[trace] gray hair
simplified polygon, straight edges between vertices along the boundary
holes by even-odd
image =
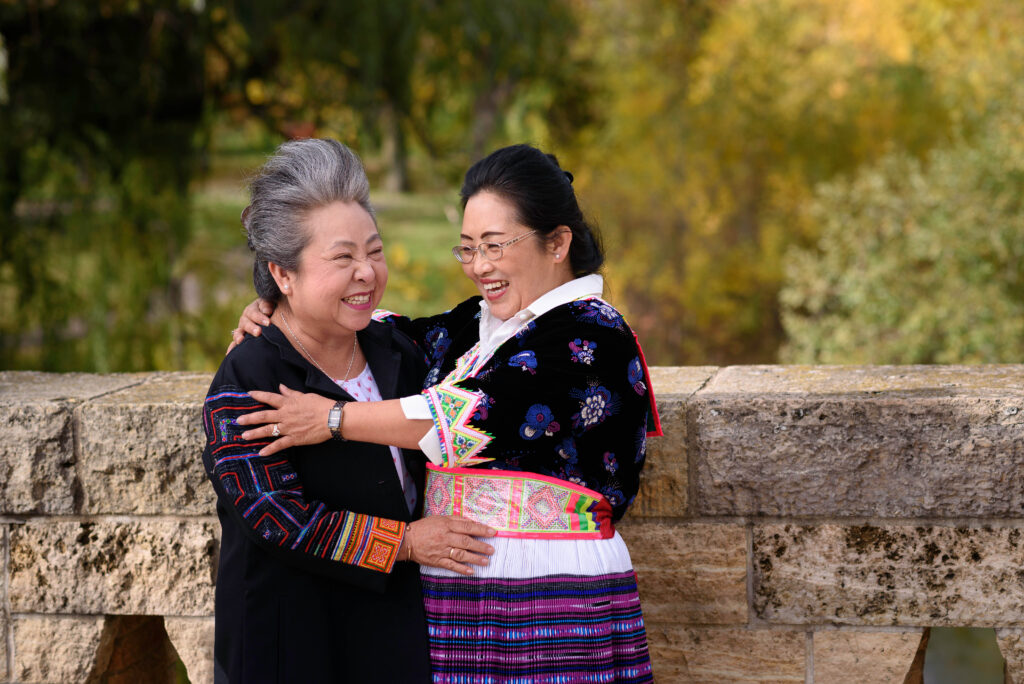
[[[332,139],[304,139],[282,143],[249,183],[250,204],[242,213],[242,223],[247,233],[248,247],[254,254],[253,278],[257,296],[276,302],[282,295],[267,266],[272,262],[287,270],[298,270],[300,254],[310,240],[310,234],[302,227],[309,212],[335,202],[355,202],[365,209],[376,224],[375,213],[369,201],[369,183],[359,157],[346,146]]]

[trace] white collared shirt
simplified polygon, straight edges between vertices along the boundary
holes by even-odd
[[[552,309],[584,297],[603,295],[603,277],[597,274],[591,274],[567,282],[549,291],[510,318],[503,321],[493,316],[485,299],[480,302],[481,312],[479,326],[479,334],[481,342],[480,352],[482,356],[487,356],[516,334],[521,327]],[[405,417],[409,419],[432,419],[427,399],[420,394],[400,399]],[[442,450],[435,430],[429,429],[419,442],[419,447],[435,465],[442,463]]]

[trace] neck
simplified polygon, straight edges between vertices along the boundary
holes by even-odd
[[[295,314],[293,310],[285,304],[278,306],[271,319],[284,333],[296,351],[333,380],[350,378],[362,370],[362,364],[357,362],[360,356],[355,331],[335,325],[331,334],[325,334],[315,325]]]

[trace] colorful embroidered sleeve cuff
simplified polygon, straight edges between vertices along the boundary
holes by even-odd
[[[323,503],[304,500],[302,485],[290,461],[280,453],[264,457],[257,452],[266,442],[247,442],[240,438],[244,427],[237,424],[238,416],[263,407],[246,394],[232,389],[209,395],[204,406],[204,419],[207,436],[207,466],[222,502],[236,511],[245,530],[261,544],[385,573],[391,572],[406,528],[404,522],[344,511],[329,511]]]
[[[484,393],[465,390],[454,384],[443,383],[424,390],[423,394],[426,398],[430,409],[443,458],[443,467],[462,467],[493,460],[479,455],[492,440],[493,436],[474,427],[469,421],[474,418]]]

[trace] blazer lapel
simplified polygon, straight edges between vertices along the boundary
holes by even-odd
[[[368,327],[357,333],[363,351],[383,400],[397,398],[396,393],[401,365],[401,353],[393,347],[390,326],[372,320]]]

